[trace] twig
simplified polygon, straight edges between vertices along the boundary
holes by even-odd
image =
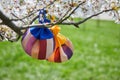
[[[27,25],[21,28],[22,29],[20,30],[29,28],[34,27],[44,27],[48,26],[51,27],[51,25],[74,25],[75,27],[79,27],[79,25],[85,22],[93,17],[97,16],[105,12],[108,12],[114,10],[112,9],[107,9],[109,10],[104,10],[100,12],[90,16],[81,21],[75,22],[67,22],[69,23],[65,22],[57,23],[43,24],[39,24],[31,25]]]
[[[34,10],[28,15],[22,18],[16,19],[11,19],[11,21],[15,21],[22,20],[31,16],[40,10],[41,9],[37,9],[37,10],[34,11]],[[53,1],[53,2],[42,8],[46,8],[51,5],[54,4],[55,1],[58,1],[56,0]]]
[[[65,22],[61,24],[64,25],[73,25],[79,27],[79,25],[85,22],[93,17],[97,16],[105,12],[108,12],[114,10],[112,9],[107,9],[109,10],[104,10],[100,12],[90,16],[86,18],[81,21],[69,23],[65,23]]]
[[[13,16],[17,18],[18,19],[11,19],[11,21],[18,21],[19,20],[23,22],[24,23],[26,23],[22,20],[24,19],[21,19],[13,13],[11,13]]]
[[[62,18],[63,20],[65,16],[70,12],[72,8],[71,7],[67,10],[69,11],[65,11],[67,12],[56,22],[62,22]]]
[[[108,12],[114,10],[112,9],[107,9],[109,10],[104,10],[100,12],[90,16],[81,21],[80,21],[75,24],[79,24],[78,25],[83,23],[92,18],[93,17],[97,16],[105,12]]]
[[[62,18],[63,19],[67,16],[70,11],[71,11],[72,7],[70,6],[68,10],[66,12],[57,22],[62,22]],[[71,0],[71,4],[73,4],[73,0]]]
[[[33,12],[28,15],[22,18],[20,18],[16,16],[18,18],[16,19],[9,19],[12,21],[19,21],[20,20],[21,21],[33,15],[35,13]],[[12,15],[14,15],[15,16],[13,12]]]
[[[79,7],[81,5],[87,1],[82,1],[84,2],[79,3],[79,5],[75,7],[75,10],[74,8],[72,12],[71,10],[71,12],[68,16],[61,20],[62,21],[58,23],[61,23],[69,18]]]
[[[58,0],[55,0],[49,4],[45,7],[43,8],[46,8],[50,6],[56,2]],[[38,12],[40,10],[39,8]]]
[[[32,24],[39,16],[38,15],[36,16],[31,20],[29,24]]]

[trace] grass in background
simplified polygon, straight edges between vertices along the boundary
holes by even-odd
[[[56,63],[49,63],[51,62],[37,60],[30,57],[23,51],[20,41],[16,42],[17,43],[4,42],[0,42],[0,80],[120,80],[120,57],[119,59],[120,53],[120,25],[113,23],[115,22],[107,21],[100,21],[100,26],[98,27],[96,20],[90,20],[84,24],[80,25],[80,28],[75,28],[72,26],[61,26],[61,33],[70,38],[70,39],[73,43],[74,47],[74,54],[72,58],[68,61],[60,64]]]

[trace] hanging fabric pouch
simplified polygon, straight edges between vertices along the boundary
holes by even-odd
[[[39,60],[44,60],[48,59],[50,55],[52,55],[53,52],[55,47],[55,44],[52,32],[47,28],[43,26],[44,27],[40,28],[36,26],[32,28],[30,28],[28,29],[23,36],[22,40],[22,44],[23,48],[27,54],[34,58],[41,59]],[[49,21],[46,17],[46,11],[43,9],[41,9],[39,13],[39,17],[38,19],[40,24],[50,23],[50,19]]]
[[[48,59],[48,61],[52,62],[56,62],[59,63],[64,62],[68,60],[72,57],[73,53],[73,46],[70,40],[63,35],[59,33],[60,29],[60,27],[56,25],[52,27],[51,30],[53,32],[55,41],[55,48],[53,53]]]

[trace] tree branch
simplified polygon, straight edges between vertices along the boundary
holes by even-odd
[[[41,9],[36,9],[38,10],[33,11],[29,14],[26,16],[22,18],[15,19],[11,19],[11,21],[17,21],[25,19],[31,16],[40,10]],[[42,8],[46,8],[51,5],[54,4],[55,1],[58,1],[56,0],[54,0],[54,1],[47,5],[48,6],[46,6]],[[36,15],[35,17],[37,17]]]
[[[109,10],[104,10],[100,12],[95,14],[88,17],[83,20],[76,23],[77,25],[81,24],[85,22],[93,17],[97,16],[105,12],[108,12],[114,10],[112,9],[107,9]]]
[[[17,34],[22,35],[22,33],[19,28],[19,27],[14,24],[7,16],[8,15],[4,15],[6,14],[0,9],[0,18],[4,24],[8,26],[16,32]]]
[[[79,7],[81,5],[87,1],[84,1],[80,3],[79,2],[78,6],[74,7],[76,8],[72,10],[74,11],[71,11],[71,12],[68,16],[61,20],[62,21],[57,23],[61,23],[69,18]]]
[[[70,12],[72,8],[71,7],[67,10],[69,11],[65,11],[67,12],[57,21],[58,23],[63,21],[63,20],[68,13]]]
[[[45,27],[46,26],[51,27],[51,25],[74,25],[75,27],[79,27],[79,25],[85,22],[93,17],[97,16],[105,12],[108,12],[114,10],[112,9],[107,9],[109,10],[104,10],[100,12],[90,16],[86,18],[81,21],[75,22],[63,22],[59,23],[55,22],[57,23],[44,24],[37,24],[31,25],[27,25],[21,28],[22,29],[20,30],[29,28],[34,27]]]
[[[34,17],[30,22],[31,25],[39,16],[38,15]]]
[[[81,21],[68,23],[63,22],[62,25],[73,25],[79,27],[79,25],[85,22],[93,17],[97,16],[105,12],[108,12],[114,10],[112,9],[107,9],[109,10],[104,10],[100,12],[90,16],[86,18]]]
[[[38,17],[38,15],[34,17],[30,22],[31,25]],[[51,5],[54,4],[55,1],[58,1],[56,0],[54,0],[54,1],[49,4],[45,7],[43,8],[46,8]],[[33,14],[39,11],[41,9],[36,10],[34,13],[30,13]]]
[[[19,21],[19,20],[24,23],[26,23],[22,20],[24,19],[21,19],[13,13],[11,13],[13,16],[17,18],[18,19],[11,19],[11,21]]]

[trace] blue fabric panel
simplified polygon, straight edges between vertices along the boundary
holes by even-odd
[[[44,28],[32,27],[34,28],[30,28],[30,31],[32,35],[36,38],[41,40],[44,39],[48,39],[53,38],[53,35],[51,31],[47,28],[43,27]],[[52,22],[48,19],[47,19],[46,15],[46,11],[43,9],[41,9],[39,13],[39,15],[38,20],[40,24],[48,23]]]
[[[34,28],[30,28],[30,31],[31,33],[35,38],[43,40],[44,39],[48,39],[53,38],[53,35],[51,31],[47,28],[42,28],[32,27]]]

